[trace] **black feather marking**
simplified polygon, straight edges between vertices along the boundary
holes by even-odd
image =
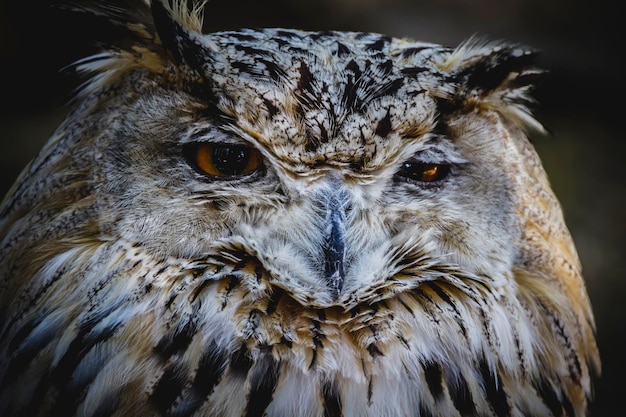
[[[87,387],[99,371],[100,367],[93,367],[91,374],[84,374],[82,381],[70,381],[72,374],[95,345],[106,341],[114,334],[121,324],[115,321],[106,326],[95,329],[98,324],[120,305],[111,305],[110,307],[95,314],[80,324],[76,336],[69,345],[65,353],[54,368],[48,374],[41,378],[31,397],[28,405],[22,415],[38,415],[37,411],[48,394],[52,390],[57,391],[54,400],[51,404],[52,415],[71,415],[80,402]],[[36,351],[30,352],[23,351],[27,357]],[[19,362],[16,366],[22,366]]]
[[[309,370],[314,369],[312,368],[316,365],[317,361],[318,352],[316,347],[315,346],[312,350],[312,356],[311,361],[308,367]]]
[[[422,47],[415,47],[404,49],[401,54],[402,59],[403,58],[407,58],[420,53],[425,50],[430,49],[432,48],[428,46],[424,46]]]
[[[362,76],[362,72],[357,62],[353,59],[347,63],[346,68],[345,66],[346,71],[352,72],[354,75],[354,79],[357,80]]]
[[[254,260],[255,259],[249,256],[242,256],[241,260],[238,261],[234,266],[232,270],[234,272],[238,271],[244,268],[250,264],[250,262]]]
[[[342,101],[346,109],[352,111],[358,110],[358,101],[359,103],[358,94],[358,90],[356,85],[352,78],[348,78],[342,97]]]
[[[175,58],[176,62],[180,63],[182,59],[181,53],[178,47],[178,42],[177,40],[180,35],[182,30],[169,13],[161,1],[151,1],[151,7],[154,23],[158,34],[162,44]]]
[[[252,47],[246,45],[239,44],[235,45],[235,50],[242,52],[247,55],[255,57],[263,57],[268,60],[272,60],[272,55],[269,51]]]
[[[370,98],[372,100],[384,97],[395,95],[398,91],[404,84],[405,80],[402,78],[397,78],[393,80],[385,83],[377,87],[373,92]]]
[[[312,32],[307,36],[309,37],[313,40],[317,41],[321,39],[333,38],[337,36],[336,32],[332,30],[322,30],[320,31]]]
[[[293,31],[289,30],[277,30],[276,35],[280,37],[290,41],[294,39],[301,39],[301,35]]]
[[[338,57],[346,56],[347,55],[351,54],[351,52],[348,46],[347,47],[344,43],[337,41],[335,43],[337,47],[337,51],[336,53]]]
[[[242,344],[239,349],[238,349],[231,354],[229,364],[230,369],[236,374],[244,378],[248,373],[253,364],[253,360],[249,351],[245,344]]]
[[[284,293],[284,290],[283,290],[279,288],[274,288],[274,291],[269,301],[268,300],[268,305],[266,309],[266,314],[269,315],[273,314],[276,311],[278,304]]]
[[[189,87],[189,92],[195,96],[203,98],[207,105],[206,113],[213,116],[224,116],[222,112],[214,105],[217,103],[216,94],[212,89],[213,85],[211,80],[208,76],[207,71],[212,67],[213,55],[206,50],[187,30],[175,21],[160,1],[152,1],[152,11],[157,32],[165,49],[171,53],[178,64],[184,60],[188,66],[202,78],[203,82],[192,83]]]
[[[561,399],[565,412],[568,417],[574,417],[577,415],[571,402],[567,396],[563,395]]]
[[[35,294],[31,296],[28,302],[28,306],[24,308],[21,314],[17,314],[15,315],[5,323],[3,333],[2,331],[1,337],[6,337],[5,333],[9,331],[14,328],[24,314],[38,303],[38,302],[49,289],[53,287],[56,282],[64,276],[67,272],[67,267],[63,267],[56,271],[53,276],[49,278],[45,284],[39,288]],[[25,296],[20,296],[20,299],[27,297]]]
[[[391,38],[384,36],[382,36],[375,41],[366,45],[365,44],[365,49],[370,50],[376,51],[380,51],[384,49],[385,46],[389,43]]]
[[[261,59],[263,58],[257,60],[265,66],[271,80],[276,81],[287,78],[287,74],[284,69],[277,64],[273,61],[269,59]]]
[[[211,284],[216,282],[210,278],[206,278],[201,282],[197,286],[192,292],[189,298],[192,303],[196,302],[197,298],[204,292],[204,290]],[[170,308],[172,304],[176,297],[171,297],[171,295],[166,304],[168,309]]]
[[[221,308],[222,310],[227,306],[230,296],[232,292],[236,287],[239,283],[239,282],[238,278],[234,276],[230,276],[229,278],[228,285],[224,291],[222,298]]]
[[[430,391],[435,401],[439,401],[443,397],[442,374],[442,370],[439,364],[435,362],[425,362],[423,366],[425,378]]]
[[[207,346],[200,360],[194,379],[186,393],[180,398],[175,407],[171,410],[171,414],[177,417],[191,417],[211,394],[222,378],[227,364],[228,356],[226,352],[218,347],[217,343],[212,340]]]
[[[355,60],[350,60],[347,64],[345,68],[346,72],[350,72],[354,75],[348,78],[343,94],[342,101],[347,110],[358,111],[360,106],[359,101],[358,92],[360,81],[362,76],[362,72],[358,64]]]
[[[454,405],[462,417],[476,416],[476,411],[475,406],[470,389],[463,375],[459,373],[453,381],[446,378],[446,381],[451,398]]]
[[[149,401],[154,405],[161,415],[169,415],[169,411],[176,400],[181,394],[188,380],[189,374],[188,369],[184,363],[178,363],[178,364],[168,367],[154,387],[149,397]]]
[[[164,272],[170,267],[168,266],[170,265],[166,264],[159,269],[153,274],[153,278],[155,278],[162,274]],[[141,261],[137,261],[133,266],[134,267],[138,265]]]
[[[421,305],[424,311],[429,315],[433,322],[437,324],[440,322],[440,319],[433,309],[439,308],[437,304],[423,289],[418,287],[413,292],[414,296]]]
[[[248,393],[245,414],[246,417],[262,417],[266,409],[272,401],[274,392],[277,386],[281,367],[279,362],[275,360],[270,352],[265,352],[257,361],[255,365],[251,370],[250,381],[250,389]]]
[[[497,376],[492,373],[487,363],[484,359],[480,359],[479,368],[484,384],[484,388],[486,396],[486,399],[498,417],[508,417],[511,415],[511,411],[507,396]]]
[[[309,365],[309,369],[312,369],[315,365],[317,361],[318,349],[323,349],[323,339],[325,335],[321,330],[321,323],[317,320],[312,320],[313,326],[310,330],[312,334],[312,340],[314,345],[313,349],[311,362]],[[324,320],[320,315],[324,314],[322,310],[318,310],[318,317],[320,317],[320,320]]]
[[[256,60],[257,66],[247,62],[233,61],[230,64],[233,69],[237,69],[240,73],[245,73],[253,77],[263,79],[269,79],[274,81],[278,81],[287,77],[286,72],[274,62],[269,59],[264,59],[260,58]]]
[[[377,135],[384,138],[385,137],[392,131],[392,126],[391,121],[390,114],[388,111],[385,116],[379,121],[376,128],[375,133]]]
[[[227,31],[223,33],[228,36],[235,39],[239,42],[255,42],[258,40],[257,37],[244,33],[237,31]]]
[[[541,82],[546,75],[546,71],[542,70],[532,70],[530,71],[522,72],[512,79],[507,83],[507,88],[514,89],[523,87],[531,85],[537,87]]]
[[[109,339],[115,332],[120,325],[115,323],[98,330],[94,331],[95,325],[99,323],[104,317],[99,317],[85,324],[80,328],[76,338],[71,342],[66,352],[52,372],[50,379],[51,384],[56,387],[59,393],[56,399],[54,406],[51,408],[50,415],[70,415],[75,411],[83,396],[84,392],[100,370],[98,366],[90,368],[92,373],[83,375],[82,380],[71,380],[72,374],[81,363],[83,359],[91,350],[96,344],[101,343]]]
[[[411,316],[415,317],[415,313],[414,313],[413,309],[411,309],[401,297],[398,297],[397,300],[402,306],[405,310],[411,314]]]
[[[279,111],[277,106],[271,101],[268,99],[264,97],[263,100],[264,103],[270,117],[271,118],[276,115]]]
[[[409,341],[404,336],[400,334],[396,334],[396,335],[398,338],[398,339],[406,349],[410,350],[411,349],[411,345]]]
[[[319,321],[315,320],[313,320],[313,327],[311,331],[313,335],[313,340],[315,348],[323,348],[323,344],[322,339],[324,338],[324,334],[321,330],[321,325]]]
[[[293,342],[292,341],[288,339],[283,335],[282,337],[281,335],[281,341],[279,342],[289,348],[292,348],[293,344]]]
[[[527,68],[535,62],[538,55],[537,51],[527,50],[515,45],[511,45],[496,50],[490,54],[482,58],[472,65],[463,69],[459,74],[465,78],[466,85],[471,89],[477,89],[488,92],[500,86],[508,78],[511,73],[520,72]]]
[[[10,357],[4,359],[8,365],[5,373],[0,383],[0,387],[4,390],[6,386],[18,378],[40,351],[44,347],[56,336],[59,326],[46,328],[45,331],[40,333],[36,339],[30,340],[24,345],[25,341],[40,324],[42,320],[38,318],[24,324],[10,341],[9,346]]]
[[[309,50],[296,46],[292,44],[288,44],[286,49],[288,53],[294,56],[306,57],[305,58],[305,59],[309,59],[307,57],[311,56],[311,54]]]
[[[418,416],[421,417],[436,417],[431,410],[431,409],[426,406],[423,401],[420,401],[419,406],[419,412]]]
[[[380,349],[373,343],[369,345],[366,348],[370,355],[374,358],[381,356],[385,356],[384,355]]]
[[[467,331],[465,327],[465,323],[463,322],[462,317],[454,300],[442,287],[432,280],[431,282],[426,283],[426,285],[433,289],[438,296],[447,304],[453,309],[454,313],[454,318],[458,325],[464,337],[467,338]]]
[[[169,51],[173,56],[176,62],[179,63],[183,60],[204,81],[191,84],[189,90],[192,95],[203,98],[207,105],[206,114],[214,116],[224,116],[222,112],[214,105],[218,102],[211,80],[206,72],[209,69],[213,56],[195,40],[191,36],[185,29],[173,19],[160,1],[152,1],[152,11],[157,32],[165,49]]]
[[[458,107],[454,107],[457,103],[443,100],[437,100],[438,116],[434,127],[431,132],[434,134],[446,137],[449,131],[449,126],[448,119],[451,114],[458,110]]]
[[[543,378],[542,378],[534,383],[535,388],[541,397],[544,403],[550,410],[553,416],[561,416],[563,411],[563,405],[560,400],[551,383]]]
[[[305,62],[301,62],[298,70],[299,76],[297,87],[296,87],[300,94],[304,96],[308,93],[312,93],[315,79],[308,66]]]
[[[121,323],[117,321],[113,320],[109,325],[96,328],[105,319],[117,311],[118,307],[124,302],[110,305],[106,308],[91,315],[86,317],[80,324],[77,336],[71,343],[66,353],[59,362],[59,366],[66,360],[70,362],[80,361],[90,350],[95,344],[103,342],[109,339],[119,327]]]
[[[261,266],[260,265],[254,268],[256,269],[254,270],[256,281],[259,283],[261,283],[264,275],[265,269]]]
[[[179,352],[186,350],[190,344],[198,329],[194,320],[190,319],[181,327],[176,325],[174,332],[167,334],[160,340],[155,348],[155,352],[159,354],[166,359]]]
[[[232,61],[230,63],[230,67],[239,71],[239,72],[246,73],[252,75],[258,76],[259,74],[258,70],[256,70],[252,64],[246,62]]]
[[[429,71],[429,69],[425,67],[406,67],[408,68],[403,68],[401,71],[402,74],[407,76],[408,77],[416,77],[424,72]]]
[[[334,385],[334,384],[327,382],[323,384],[321,391],[322,390],[324,417],[342,417],[342,405],[340,396]]]
[[[393,68],[393,61],[389,59],[388,59],[377,65],[378,72],[380,73],[381,78],[384,77],[388,76],[392,72]]]
[[[568,364],[569,375],[575,383],[580,384],[582,372],[581,366],[578,355],[573,345],[568,331],[559,317],[555,314],[553,310],[542,304],[542,309],[550,321],[553,329],[560,340],[563,347],[564,354]]]

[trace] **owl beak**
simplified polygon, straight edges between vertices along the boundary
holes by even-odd
[[[327,284],[336,298],[338,296],[344,284],[345,274],[344,264],[346,251],[345,244],[345,230],[346,222],[344,193],[335,189],[325,200],[326,213],[324,227],[324,276]]]

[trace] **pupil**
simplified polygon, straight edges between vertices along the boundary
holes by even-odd
[[[414,180],[422,180],[423,175],[425,167],[423,164],[405,163],[402,172],[403,176],[407,177]]]
[[[216,168],[222,173],[226,175],[238,175],[242,173],[248,164],[250,157],[250,151],[244,147],[232,146],[216,146],[213,150],[213,161]]]

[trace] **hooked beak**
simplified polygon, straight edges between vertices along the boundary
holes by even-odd
[[[334,298],[338,296],[343,287],[345,276],[345,258],[346,254],[345,239],[346,216],[345,211],[347,200],[345,193],[339,188],[330,191],[330,195],[326,196],[324,204],[326,211],[324,231],[324,277],[327,284],[333,293]]]

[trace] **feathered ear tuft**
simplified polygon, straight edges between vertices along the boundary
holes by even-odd
[[[172,53],[179,63],[185,55],[185,50],[191,42],[188,41],[189,33],[201,33],[203,22],[203,12],[206,1],[198,2],[194,2],[190,9],[185,0],[176,0],[172,3],[167,0],[153,0],[151,6],[153,20],[158,34],[162,44],[168,51]]]
[[[486,41],[476,37],[472,37],[457,48],[443,61],[439,65],[440,69],[451,74],[452,78],[458,86],[455,99],[462,101],[464,105],[483,107],[498,111],[523,127],[530,128],[543,132],[544,128],[532,115],[529,108],[535,102],[530,93],[540,79],[546,72],[534,66],[540,51],[519,45],[494,41]]]
[[[158,35],[164,48],[172,54],[177,62],[181,61],[182,57],[180,52],[179,41],[182,31],[182,29],[178,23],[174,21],[172,14],[161,1],[157,0],[152,2],[151,8],[154,22]]]
[[[211,57],[207,54],[210,44],[204,44],[198,39],[202,32],[204,6],[207,1],[194,2],[190,9],[185,0],[175,0],[172,5],[168,0],[153,0],[152,5],[153,20],[160,40],[164,48],[172,54],[178,63],[183,61],[202,76],[202,70]]]
[[[105,1],[85,0],[63,0],[57,7],[62,10],[83,14],[82,24],[88,29],[86,36],[87,42],[106,48],[114,45],[120,49],[125,49],[131,45],[144,42],[153,37],[154,28],[150,11],[150,0],[109,0]]]
[[[172,20],[187,30],[195,32],[201,33],[203,29],[203,24],[204,8],[208,0],[199,1],[199,0],[192,1],[190,6],[188,1],[184,0],[152,0],[151,2],[153,14],[157,13],[161,14],[166,13],[171,21]]]
[[[65,7],[71,11],[86,13],[93,18],[105,23],[104,27],[109,28],[108,32],[115,32],[117,36],[101,38],[98,42],[102,50],[94,55],[80,60],[69,66],[84,74],[90,74],[91,78],[78,88],[75,98],[81,98],[116,82],[123,75],[134,69],[145,68],[158,74],[163,71],[171,57],[178,63],[184,60],[192,69],[198,69],[206,59],[206,51],[199,43],[197,38],[202,30],[203,12],[205,1],[195,1],[190,8],[187,0],[109,0],[105,2],[84,1],[84,2],[72,1]]]

